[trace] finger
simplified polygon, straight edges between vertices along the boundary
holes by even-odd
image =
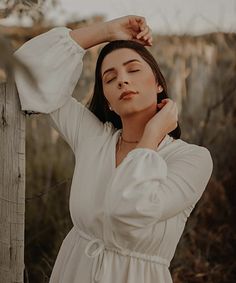
[[[145,42],[144,46],[150,46],[151,47],[152,46],[152,42],[147,41],[147,45]]]
[[[153,44],[153,39],[151,38],[147,40],[149,41],[148,42],[150,46]]]
[[[135,33],[139,32],[140,29],[139,24],[134,16],[134,19],[132,16],[129,20],[130,26],[131,24],[133,31],[134,29]]]
[[[151,47],[152,43],[152,37],[147,37],[144,39],[143,40],[149,44],[147,45],[150,45]]]
[[[148,31],[145,35],[144,33],[143,39],[144,37],[144,40],[148,40],[148,39],[152,38],[152,33],[150,27],[148,27]]]
[[[161,100],[163,101],[170,101],[170,98],[165,98],[163,99]]]
[[[153,39],[152,38],[152,35],[148,33],[148,34],[143,36],[143,39],[148,41],[149,40]]]
[[[162,105],[163,106],[158,106],[157,109],[159,110],[163,109],[164,106]]]
[[[162,103],[164,100],[164,102],[169,104],[169,105],[173,107],[175,103],[172,99],[168,98],[164,98],[166,99],[162,99]]]
[[[163,101],[162,99],[161,103],[165,105],[169,102],[167,101]]]
[[[136,31],[140,32],[140,30],[142,31],[147,24],[146,25],[146,21],[144,17],[141,17],[133,16],[132,19],[135,23],[136,28],[137,27]]]
[[[145,40],[141,38],[141,41],[142,39],[144,43],[142,43],[146,46],[152,46],[152,38],[148,38]]]
[[[171,99],[167,98],[164,99],[160,102],[164,102],[165,103],[165,107],[169,109],[169,111],[173,111],[174,109],[173,101]]]
[[[135,20],[142,25],[146,25],[146,21],[145,17],[144,17],[138,16],[140,17],[135,17]]]
[[[148,41],[144,41],[141,37],[141,39],[136,39],[136,36],[134,36],[132,40],[141,44],[145,46],[151,46],[151,45]]]
[[[137,38],[139,38],[143,37],[144,40],[148,40],[152,38],[152,31],[150,27],[149,26],[145,26],[144,30],[137,35]]]
[[[166,99],[162,99],[161,102],[162,103],[168,104],[166,103],[170,102],[170,99],[168,98],[164,98]]]
[[[143,32],[144,31],[147,26],[148,28],[147,22],[146,24],[146,19],[144,17],[140,17],[137,21],[139,25],[139,31]]]
[[[147,26],[145,27],[144,28],[137,36],[136,35],[137,39],[139,39],[144,36],[149,32],[149,27]]]

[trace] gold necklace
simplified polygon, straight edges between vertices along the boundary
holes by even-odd
[[[119,135],[118,144],[118,148],[117,153],[118,153],[120,149],[122,139],[124,142],[131,143],[136,143],[140,142],[138,141],[133,142],[124,140],[122,136],[122,130]],[[165,137],[165,135],[158,144],[157,147],[158,147]]]
[[[129,141],[125,140],[122,136],[122,130],[119,135],[118,148],[117,152],[119,152],[122,140],[123,141],[127,143],[137,143],[140,141]]]
[[[121,138],[124,142],[129,143],[138,143],[140,141],[126,141],[122,136],[121,134]]]

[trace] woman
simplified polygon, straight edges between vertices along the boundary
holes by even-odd
[[[188,217],[204,191],[211,175],[213,166],[211,156],[207,149],[181,140],[176,103],[167,97],[165,81],[154,59],[144,46],[150,46],[152,42],[151,30],[143,17],[131,15],[73,30],[63,27],[57,27],[28,41],[14,54],[29,66],[38,80],[39,90],[34,88],[20,71],[16,71],[15,78],[20,98],[22,110],[35,111],[48,114],[53,125],[72,148],[76,161],[70,195],[70,211],[74,226],[63,241],[50,278],[50,283],[101,282],[109,283],[144,282],[172,282],[168,267],[173,256]],[[82,58],[88,48],[107,41],[111,42],[102,49],[97,62],[94,95],[89,110],[71,96],[82,70]]]

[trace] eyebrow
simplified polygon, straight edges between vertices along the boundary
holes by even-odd
[[[141,63],[138,59],[133,59],[129,60],[123,63],[123,67],[124,66],[132,62],[136,62],[134,61]],[[115,70],[114,66],[113,68],[110,68],[105,71],[104,72],[102,76],[102,77],[108,72]]]

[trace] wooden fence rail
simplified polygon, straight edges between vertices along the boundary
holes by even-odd
[[[9,77],[7,82],[0,84],[0,157],[0,283],[23,283],[24,267],[24,234],[25,212],[25,116],[21,109],[18,95],[14,80]]]

